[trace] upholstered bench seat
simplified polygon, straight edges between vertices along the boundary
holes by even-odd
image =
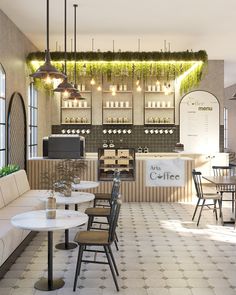
[[[31,231],[21,229],[14,227],[11,223],[11,218],[16,215],[25,212],[35,210],[44,209],[44,203],[40,201],[40,197],[45,196],[48,192],[45,190],[31,190],[28,181],[27,176],[24,170],[20,170],[7,176],[0,178],[0,266],[4,263]]]

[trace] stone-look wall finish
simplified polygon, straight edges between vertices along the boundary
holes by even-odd
[[[26,109],[27,117],[28,119],[28,88],[30,81],[29,74],[27,70],[26,59],[29,52],[36,51],[37,49],[31,42],[0,9],[0,62],[3,66],[6,72],[6,94],[7,110],[8,108],[9,102],[11,95],[15,92],[19,92],[23,97]],[[49,99],[46,98],[45,94],[39,92],[39,98],[38,96],[39,106],[38,104],[39,109],[38,126],[39,155],[43,154],[42,153],[42,145],[41,141],[43,136],[50,134],[50,127],[51,123],[49,103]]]
[[[229,132],[229,134],[228,141],[229,145],[228,147],[230,151],[236,152],[236,138],[234,130],[235,130],[236,122],[236,100],[229,100],[234,94],[236,91],[236,84],[235,84],[225,88],[225,99],[224,104],[227,109],[228,107],[228,129],[232,131],[233,132]]]

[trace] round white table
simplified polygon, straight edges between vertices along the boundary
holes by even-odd
[[[78,184],[72,183],[72,189],[75,190],[83,190],[95,188],[99,186],[99,182],[93,181],[80,181],[80,183]]]
[[[56,219],[46,219],[46,210],[38,210],[36,211],[31,211],[19,214],[11,218],[11,223],[16,227],[28,230],[35,231],[48,231],[48,278],[42,278],[35,283],[34,287],[39,290],[44,291],[50,291],[58,289],[64,286],[64,282],[62,278],[57,279],[53,279],[53,231],[57,230],[73,228],[85,223],[88,221],[88,216],[85,214],[80,212],[69,210],[56,210]]]
[[[72,190],[76,191],[83,190],[91,189],[96,188],[99,186],[99,182],[93,181],[87,181],[81,180],[79,184],[72,183]],[[75,209],[77,212],[78,208],[78,206],[76,203],[75,205]]]
[[[94,200],[95,197],[94,194],[85,192],[72,192],[71,197],[65,197],[57,192],[55,196],[57,205],[65,205],[65,209],[68,210],[69,210],[69,205],[74,204],[72,205],[76,205],[80,203],[88,202]],[[69,229],[65,229],[65,242],[61,243],[59,243],[55,246],[57,249],[64,250],[68,250],[73,249],[77,247],[77,244],[72,242],[69,242]],[[41,201],[46,202],[48,196],[45,196],[40,198]]]

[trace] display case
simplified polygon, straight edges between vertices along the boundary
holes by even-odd
[[[130,149],[124,148],[101,148],[99,149],[98,150],[98,180],[101,181],[109,181],[113,179],[115,169],[116,171],[117,169],[120,173],[121,180],[130,181],[134,181],[135,179],[135,149],[133,148],[128,148]]]
[[[144,125],[175,125],[175,98],[174,85],[174,81],[167,82],[159,81],[155,82],[151,80],[148,80],[145,85],[144,98]]]

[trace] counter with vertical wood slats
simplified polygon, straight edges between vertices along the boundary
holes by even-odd
[[[192,200],[192,192],[193,188],[192,183],[192,170],[194,167],[194,160],[185,157],[185,186],[181,187],[146,187],[145,182],[145,166],[146,158],[136,159],[136,177],[135,181],[122,181],[121,187],[122,201],[127,202],[188,202]],[[28,160],[27,165],[27,173],[31,189],[48,189],[43,186],[40,180],[43,172],[48,171],[55,171],[55,164],[60,160],[50,159],[36,158]],[[89,158],[85,160],[87,164],[85,171],[81,174],[81,179],[97,181],[97,158]],[[112,181],[107,182],[102,181],[97,189],[86,190],[89,192],[111,192]]]

